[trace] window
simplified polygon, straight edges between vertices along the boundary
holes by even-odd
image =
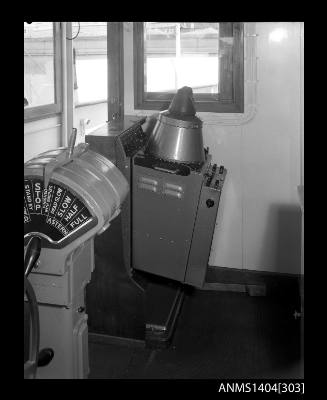
[[[107,80],[108,73],[107,68],[107,22],[72,22],[73,29],[74,45],[75,81],[75,90],[76,106],[82,105],[93,104],[103,102],[107,102],[108,85]]]
[[[136,22],[134,26],[134,105],[135,109],[149,109],[162,110],[168,108],[170,102],[177,90],[183,86],[190,86],[193,90],[197,111],[202,111],[226,113],[242,113],[244,108],[243,53],[243,23],[233,23],[161,22]]]
[[[31,120],[51,116],[61,111],[60,92],[60,29],[59,23],[45,22],[34,22],[30,23],[24,23],[24,120]]]

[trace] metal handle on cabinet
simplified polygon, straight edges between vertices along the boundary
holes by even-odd
[[[172,174],[177,174],[178,170],[177,169],[173,170],[168,169],[160,167],[154,166],[154,169],[160,171]]]

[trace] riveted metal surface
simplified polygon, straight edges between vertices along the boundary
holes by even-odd
[[[192,171],[189,175],[185,176],[168,173],[134,164],[133,207],[133,268],[180,281],[184,280],[196,216],[201,187],[203,183],[203,176],[208,167],[211,158],[209,156],[200,173]],[[141,179],[153,180],[158,182],[155,192],[140,188],[137,182]]]

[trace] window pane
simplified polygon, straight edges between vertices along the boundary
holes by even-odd
[[[218,94],[219,82],[219,23],[181,23],[147,22],[144,26],[145,79],[144,84],[144,88],[145,92],[174,92],[179,88],[183,86],[188,86],[192,87],[194,93],[203,93]]]
[[[107,22],[80,22],[80,30],[76,39],[74,39],[74,45],[76,57],[76,73],[75,92],[77,99],[77,103],[85,103],[99,101],[103,100],[107,102]],[[78,32],[79,23],[73,22],[73,38]]]
[[[51,104],[55,104],[55,90],[54,67],[54,31],[52,22],[34,22],[30,24],[24,23],[24,97],[27,99],[28,107],[32,107]]]

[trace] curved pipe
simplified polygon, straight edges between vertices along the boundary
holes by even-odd
[[[24,379],[35,379],[37,370],[38,360],[39,347],[40,337],[40,328],[39,317],[38,306],[35,294],[31,284],[24,275],[24,294],[26,294],[27,299],[30,306],[31,326],[32,337],[30,349],[29,354],[29,359],[24,364]]]

